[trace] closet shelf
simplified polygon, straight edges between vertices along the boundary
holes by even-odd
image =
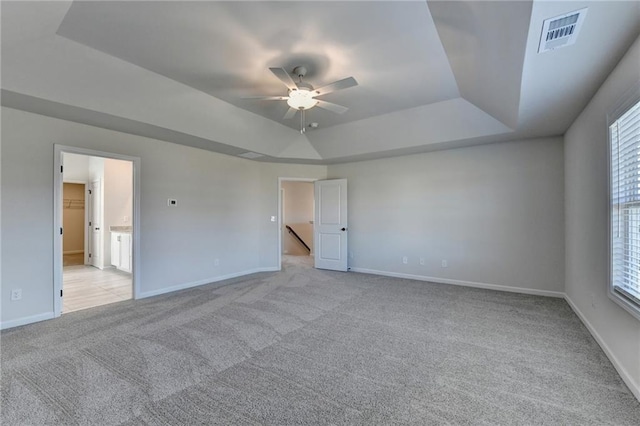
[[[66,209],[84,209],[84,204],[85,204],[84,200],[80,199],[65,199],[67,198],[63,199],[63,207]]]

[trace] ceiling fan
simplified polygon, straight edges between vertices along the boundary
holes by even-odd
[[[283,118],[290,119],[294,117],[297,111],[301,111],[301,133],[305,133],[304,115],[305,111],[316,106],[340,114],[345,112],[349,109],[343,106],[322,100],[316,98],[336,91],[352,87],[358,85],[357,81],[352,77],[339,80],[315,90],[311,84],[302,81],[302,79],[307,73],[307,69],[303,66],[298,66],[293,69],[293,75],[298,77],[299,81],[295,82],[289,73],[283,68],[269,68],[273,74],[281,80],[288,89],[288,96],[265,96],[251,97],[246,99],[269,100],[286,100],[289,108]]]

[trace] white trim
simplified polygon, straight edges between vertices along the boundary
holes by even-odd
[[[565,293],[564,297],[571,308],[579,318],[602,349],[607,357],[611,362],[618,373],[635,397],[640,401],[640,384],[636,382],[632,376],[628,373],[608,346],[584,314],[580,310],[574,302]]]
[[[140,198],[141,190],[140,177],[141,159],[137,157],[88,149],[84,148],[54,144],[54,177],[53,182],[54,188],[53,237],[53,307],[54,317],[60,317],[62,309],[61,302],[59,295],[62,289],[63,271],[62,266],[63,262],[62,257],[62,239],[59,233],[59,229],[62,225],[62,198],[63,178],[60,168],[62,164],[62,153],[68,153],[121,160],[132,162],[133,174],[133,218],[132,222],[133,230],[132,234],[133,256],[132,265],[133,299],[140,299],[140,246]]]
[[[140,293],[138,299],[146,298],[160,295],[170,293],[177,291],[200,286],[239,277],[261,272],[273,272],[280,271],[280,268],[276,267],[266,267],[264,268],[258,268],[210,278],[200,280],[181,284],[156,290]]]
[[[564,298],[565,294],[563,292],[508,286],[476,282],[450,279],[446,278],[434,277],[376,270],[352,267],[350,271],[355,272],[409,279],[421,281],[426,281],[441,284],[454,285],[477,288],[518,293],[559,298]]]
[[[65,255],[76,254],[84,253],[84,250],[69,250],[67,251],[63,251],[64,256]]]
[[[29,324],[46,320],[53,319],[55,316],[54,312],[49,312],[20,318],[8,321],[0,322],[0,330],[2,330],[15,327]]]
[[[280,271],[282,268],[282,249],[283,221],[282,202],[283,202],[281,190],[282,190],[282,182],[286,181],[314,182],[321,179],[317,178],[300,178],[278,177],[278,194],[277,199],[278,205],[277,209],[278,213],[277,219],[278,229],[278,242],[277,247],[278,251],[277,256],[277,265],[278,265],[276,270]],[[315,212],[315,205],[314,208],[314,228],[316,223]]]

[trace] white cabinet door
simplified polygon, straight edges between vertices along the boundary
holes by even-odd
[[[118,233],[113,233],[112,231],[111,236],[111,264],[117,268],[120,268],[121,264],[120,259],[121,255],[120,254],[121,249],[120,248],[120,240],[122,234]]]
[[[111,264],[120,270],[127,272],[131,272],[132,260],[132,237],[130,233],[123,233],[111,232]]]
[[[120,269],[127,272],[131,272],[131,234],[127,233],[122,233],[124,234],[120,234]]]

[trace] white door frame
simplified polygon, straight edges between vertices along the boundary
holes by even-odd
[[[63,277],[62,236],[60,232],[63,226],[62,217],[63,197],[62,154],[69,153],[120,160],[131,161],[133,168],[133,206],[132,221],[133,229],[132,238],[133,251],[132,274],[133,299],[138,299],[140,292],[140,174],[141,158],[131,156],[76,147],[54,144],[54,186],[53,245],[53,285],[54,317],[60,317],[62,308],[60,293],[62,289]]]
[[[278,243],[278,253],[277,257],[278,259],[278,263],[277,270],[282,270],[282,245],[283,225],[282,196],[282,181],[289,181],[310,182],[312,183],[320,179],[317,178],[299,178],[279,177],[278,180]],[[314,209],[314,227],[315,225],[315,207]]]

